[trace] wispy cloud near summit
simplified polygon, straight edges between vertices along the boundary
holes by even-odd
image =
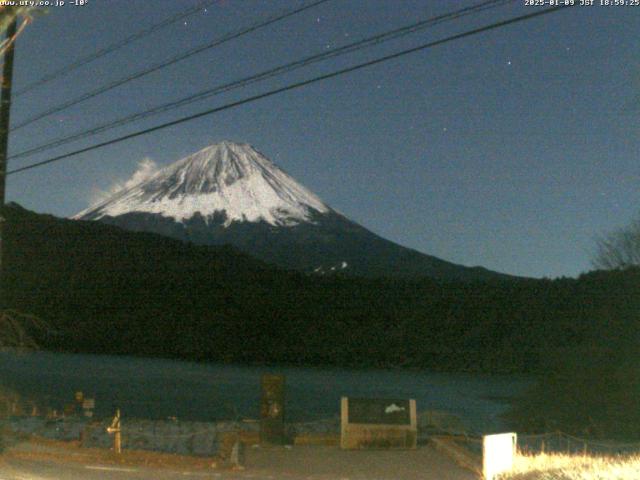
[[[128,189],[152,177],[159,169],[157,163],[149,157],[146,157],[139,161],[135,172],[126,180],[116,180],[105,190],[96,188],[92,191],[90,199],[90,205],[93,206],[97,205],[121,190]]]

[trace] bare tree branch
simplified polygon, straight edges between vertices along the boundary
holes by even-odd
[[[35,349],[39,347],[33,336],[36,333],[50,332],[50,329],[46,323],[36,316],[12,310],[5,310],[0,312],[0,347],[8,348]]]
[[[597,239],[597,243],[595,255],[592,261],[593,266],[600,269],[623,269],[636,266],[640,266],[640,214],[629,226],[616,230],[609,234]]]

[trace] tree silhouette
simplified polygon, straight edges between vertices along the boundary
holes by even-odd
[[[638,215],[630,225],[616,230],[598,239],[595,256],[592,262],[594,266],[599,269],[611,270],[616,269],[625,269],[631,267],[640,266],[640,215]]]

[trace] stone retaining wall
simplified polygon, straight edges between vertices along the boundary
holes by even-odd
[[[219,453],[223,444],[233,434],[245,442],[257,443],[259,428],[259,423],[255,421],[247,422],[191,422],[187,421],[131,419],[124,417],[122,421],[122,446],[126,449],[149,450],[180,454],[202,456],[213,456]],[[84,447],[111,448],[113,444],[113,437],[105,431],[110,424],[110,420],[97,421],[76,417],[53,419],[47,419],[40,417],[11,417],[2,421],[2,425],[14,431],[63,441],[80,440]],[[299,423],[287,425],[287,433],[292,442],[294,437],[307,434],[339,434],[339,418],[312,422]]]

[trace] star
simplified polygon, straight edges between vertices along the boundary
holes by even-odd
[[[508,67],[509,66],[513,65],[512,64],[512,63],[509,59],[507,62]]]

